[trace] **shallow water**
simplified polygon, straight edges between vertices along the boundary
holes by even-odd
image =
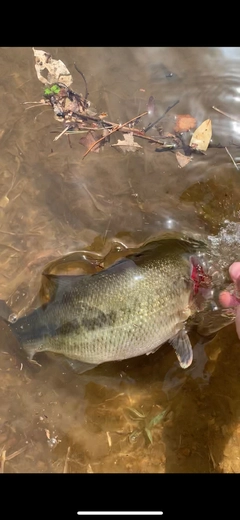
[[[40,287],[42,271],[48,263],[63,255],[80,250],[91,250],[98,254],[105,253],[112,247],[135,247],[150,237],[170,230],[215,237],[225,262],[240,259],[238,251],[238,226],[240,206],[240,176],[224,147],[228,148],[237,163],[240,157],[240,124],[213,110],[212,105],[239,119],[240,83],[239,71],[240,49],[233,48],[42,48],[66,64],[73,76],[73,91],[85,93],[84,81],[74,68],[74,61],[86,76],[91,104],[98,113],[106,112],[108,121],[123,123],[145,111],[150,95],[155,99],[155,120],[169,107],[179,100],[160,122],[165,132],[172,132],[177,114],[191,114],[199,123],[210,118],[213,126],[213,138],[206,154],[194,154],[193,159],[185,168],[179,169],[174,151],[156,152],[154,145],[138,140],[143,148],[137,152],[124,154],[108,145],[97,153],[91,153],[82,159],[86,149],[79,142],[79,136],[63,136],[57,141],[52,140],[64,128],[54,117],[51,107],[23,105],[25,101],[40,101],[44,88],[36,76],[32,48],[0,48],[1,85],[0,140],[0,298],[5,300],[15,313],[21,315],[30,307]],[[240,412],[240,344],[232,324],[207,341],[192,332],[191,339],[194,346],[194,364],[185,371],[180,368],[173,350],[169,345],[161,347],[155,354],[101,366],[86,374],[78,375],[56,357],[41,355],[41,367],[30,367],[19,357],[18,346],[2,323],[0,342],[0,438],[1,470],[5,472],[149,472],[226,473],[239,472]],[[147,114],[139,123],[140,128],[154,121]],[[119,133],[112,142],[123,138]]]

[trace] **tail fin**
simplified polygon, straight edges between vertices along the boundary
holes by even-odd
[[[29,348],[30,352],[21,345],[18,338],[16,334],[11,334],[12,327],[11,314],[14,319],[12,311],[8,306],[4,300],[0,300],[0,323],[1,321],[5,322],[6,326],[3,323],[0,327],[0,346],[6,350],[12,355],[16,356],[17,362],[19,363],[32,372],[38,370],[40,365],[32,359],[35,353],[36,352],[30,349]]]

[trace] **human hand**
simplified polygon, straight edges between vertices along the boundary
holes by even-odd
[[[236,329],[239,339],[240,337],[240,297],[238,298],[235,294],[231,294],[231,293],[225,290],[220,293],[219,298],[220,302],[223,307],[236,307]],[[230,266],[229,271],[230,277],[231,277],[236,287],[236,291],[240,294],[240,262],[235,262]]]

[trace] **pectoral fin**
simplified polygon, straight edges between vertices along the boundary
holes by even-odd
[[[29,361],[33,361],[34,355],[43,350],[42,347],[43,345],[37,341],[36,342],[32,341],[33,342],[26,343],[22,343],[22,345],[21,346],[26,354]]]
[[[170,341],[170,342],[173,347],[175,351],[181,367],[185,369],[191,365],[193,359],[193,355],[192,346],[188,335],[186,331],[184,329],[180,331],[179,331],[176,336],[173,337]]]

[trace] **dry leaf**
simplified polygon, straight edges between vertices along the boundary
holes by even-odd
[[[5,208],[9,202],[9,199],[6,195],[4,196],[0,199],[0,206],[1,208]]]
[[[75,96],[73,96],[72,99],[66,98],[65,97],[64,104],[64,111],[67,112],[78,112],[82,111],[79,102]],[[61,95],[61,90],[59,93],[60,97]],[[64,94],[64,89],[62,89],[63,91],[63,96]]]
[[[184,132],[189,130],[195,127],[196,125],[196,119],[192,117],[193,116],[186,114],[188,115],[177,115],[176,118],[176,122],[174,128],[175,131],[178,132]]]
[[[97,116],[101,119],[105,119],[106,118],[108,114],[105,112],[102,113]]]
[[[81,144],[87,148],[90,148],[93,144],[95,142],[99,139],[95,138],[94,132],[90,131],[89,131],[86,136],[82,137],[79,142]],[[94,152],[99,153],[99,150],[102,145],[103,147],[104,141],[103,141],[98,143],[92,148],[91,152]]]
[[[207,149],[212,136],[212,124],[210,119],[207,119],[197,128],[193,134],[190,142],[190,146],[193,148],[197,150],[206,151]]]
[[[134,141],[133,134],[134,133],[130,132],[128,133],[123,135],[124,139],[125,140],[117,140],[119,141],[111,146],[118,147],[125,152],[129,152],[130,151],[134,152],[138,149],[143,147],[138,144],[138,143]]]
[[[176,158],[178,162],[179,167],[181,168],[188,164],[192,159],[192,157],[190,156],[186,156],[181,153],[182,152],[177,151],[176,154]]]
[[[52,58],[50,54],[45,52],[46,51],[38,50],[32,48],[34,54],[35,60],[35,67],[37,74],[38,79],[43,83],[51,85],[57,82],[63,83],[68,87],[72,84],[73,80],[71,75],[69,71],[61,60],[56,60]],[[46,78],[41,74],[45,71],[46,73]]]

